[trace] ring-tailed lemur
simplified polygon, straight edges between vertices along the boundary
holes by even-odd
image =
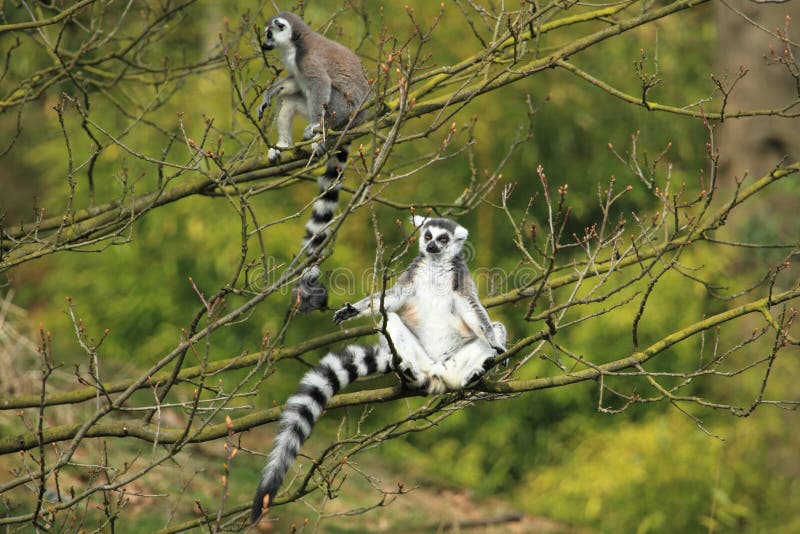
[[[419,254],[391,288],[339,309],[333,317],[337,324],[363,313],[379,313],[382,298],[387,318],[386,330],[396,354],[383,334],[375,347],[350,345],[342,351],[328,353],[318,365],[303,377],[298,391],[288,399],[281,415],[279,430],[253,502],[251,519],[254,523],[274,500],[288,470],[326,405],[336,393],[359,377],[395,370],[406,384],[432,394],[458,390],[477,382],[491,365],[496,355],[505,351],[506,331],[503,323],[491,322],[487,312],[478,299],[475,286],[461,252],[468,234],[465,228],[450,220],[437,218],[427,219],[417,216],[413,223],[420,227]]]
[[[279,99],[280,108],[277,114],[278,140],[275,148],[269,148],[268,159],[272,162],[279,161],[280,149],[292,146],[292,124],[295,115],[299,114],[310,120],[303,133],[303,139],[318,139],[312,145],[313,154],[318,155],[325,151],[324,136],[326,128],[340,129],[346,126],[355,126],[363,122],[365,113],[359,110],[368,96],[370,86],[358,57],[349,49],[315,32],[299,16],[283,11],[269,21],[265,30],[264,50],[279,49],[287,75],[265,91],[258,112],[259,120],[274,97]],[[338,202],[340,181],[349,151],[349,144],[341,144],[329,158],[323,175],[318,178],[320,197],[313,204],[311,217],[306,224],[303,244],[313,252],[327,237],[326,225],[331,221]],[[304,286],[298,293],[299,309],[307,312],[318,308],[315,304],[326,300],[326,290],[317,276],[313,284],[309,283],[312,277],[307,277]]]

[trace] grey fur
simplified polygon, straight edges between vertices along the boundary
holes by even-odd
[[[300,313],[308,313],[317,310],[324,310],[328,309],[328,294],[327,290],[320,280],[321,273],[319,267],[314,265],[302,274],[298,283],[292,292],[293,300],[296,304]]]
[[[275,147],[269,149],[268,157],[271,162],[280,160],[280,149],[292,146],[292,125],[295,115],[308,116],[309,122],[303,131],[303,139],[315,139],[311,150],[318,156],[325,151],[324,129],[328,127],[338,130],[348,125],[355,126],[364,121],[364,112],[359,110],[369,94],[370,87],[359,59],[351,50],[315,32],[299,17],[293,13],[283,12],[272,18],[264,29],[264,50],[279,49],[287,75],[265,91],[258,110],[259,120],[274,99],[278,100],[278,141]],[[314,203],[302,243],[313,254],[328,236],[328,227],[338,203],[342,176],[347,160],[349,145],[342,145],[332,154],[325,167],[325,173],[318,179],[319,197]],[[304,313],[324,309],[318,305],[327,302],[327,292],[318,275],[315,281],[296,287],[294,294],[299,300],[298,310]],[[318,296],[324,293],[326,297],[324,301]]]
[[[324,127],[340,129],[349,123],[352,127],[364,121],[364,112],[360,111],[351,121],[351,115],[359,109],[368,97],[370,86],[364,74],[363,67],[355,53],[343,46],[315,32],[300,17],[288,12],[283,12],[269,21],[265,30],[264,48],[268,50],[279,48],[287,75],[265,91],[258,113],[260,119],[273,98],[279,97],[281,101],[278,116],[278,148],[292,145],[291,123],[295,113],[307,116],[309,123],[304,130],[304,139],[311,139]],[[270,160],[279,159],[280,151],[270,151]]]
[[[273,99],[278,99],[279,109],[277,115],[278,140],[275,147],[269,149],[268,157],[271,162],[280,160],[280,150],[292,146],[292,124],[296,114],[305,116],[310,120],[303,133],[303,139],[316,139],[311,148],[316,156],[325,152],[325,128],[341,129],[348,125],[356,126],[365,120],[365,113],[359,110],[369,95],[370,87],[358,57],[351,50],[315,32],[298,16],[289,12],[282,12],[269,21],[265,29],[264,50],[279,49],[287,75],[265,91],[258,112],[259,120]],[[328,227],[337,206],[342,175],[348,157],[349,145],[341,145],[329,159],[323,175],[318,179],[319,197],[314,203],[311,216],[306,225],[303,243],[311,253],[315,252],[328,236]],[[322,301],[317,296],[326,291],[318,276],[315,283],[299,284],[293,293],[299,300],[298,310],[306,313],[320,308],[314,306]]]

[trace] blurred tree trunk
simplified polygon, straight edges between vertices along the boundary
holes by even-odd
[[[773,34],[785,28],[787,15],[800,23],[800,2],[767,3],[750,0],[726,0],[725,4],[716,2],[717,39],[716,76],[721,79],[727,74],[730,83],[742,66],[750,72],[737,84],[728,101],[727,111],[742,109],[767,109],[795,101],[798,96],[798,81],[783,64],[769,62],[770,49],[774,49],[776,57],[782,57],[786,46],[776,37],[756,27],[754,22]],[[773,118],[769,120],[726,120],[718,128],[718,144],[721,148],[721,176],[741,176],[748,169],[750,176],[759,176],[771,170],[786,156],[790,162],[800,157],[800,119]],[[800,51],[794,46],[792,51],[796,56]]]

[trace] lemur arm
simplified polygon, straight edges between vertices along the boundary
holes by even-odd
[[[404,291],[403,288],[408,289],[408,286],[403,286],[399,282],[384,292],[378,292],[358,301],[353,304],[347,303],[335,313],[334,320],[337,324],[365,313],[369,313],[375,315],[381,313],[381,299],[383,299],[384,308],[386,312],[396,312],[402,308],[408,298],[408,291]]]
[[[473,332],[478,337],[485,341],[499,353],[503,352],[507,349],[496,337],[494,328],[485,307],[480,303],[474,283],[465,265],[459,265],[457,275],[459,279],[458,288],[454,297],[456,313]]]
[[[473,332],[478,337],[484,340],[494,349],[499,353],[505,351],[505,347],[496,339],[495,333],[487,312],[475,295],[456,295],[455,302],[456,313]]]
[[[289,76],[279,80],[265,91],[262,98],[262,101],[257,110],[259,121],[262,117],[265,109],[270,105],[273,98],[281,96],[285,96],[298,94],[302,91],[299,85],[293,77]]]
[[[317,127],[321,129],[326,107],[330,100],[332,85],[331,80],[327,73],[320,68],[319,71],[308,74],[306,74],[308,111],[309,115],[309,124],[304,130],[303,135],[304,139],[310,139],[315,135]]]
[[[411,264],[399,277],[395,284],[383,292],[377,292],[353,304],[348,303],[337,311],[334,316],[334,321],[338,324],[346,320],[370,311],[375,315],[381,312],[381,297],[386,312],[397,312],[403,307],[414,292],[414,275],[421,258],[417,257]]]

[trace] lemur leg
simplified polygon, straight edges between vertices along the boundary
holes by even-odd
[[[390,312],[387,316],[387,325],[386,329],[397,353],[398,358],[394,359],[393,365],[396,371],[408,385],[415,388],[427,390],[429,385],[429,377],[431,369],[434,363],[421,345],[417,338],[402,321],[398,315]],[[392,353],[388,341],[382,335],[380,343],[380,349]]]
[[[292,95],[281,98],[280,109],[277,116],[277,125],[278,139],[276,144],[277,148],[270,148],[268,152],[268,160],[273,163],[279,160],[280,156],[280,149],[288,148],[293,144],[292,131],[292,125],[295,114],[298,114],[304,117],[308,117],[308,111],[305,99],[302,95]]]
[[[448,390],[459,390],[475,383],[486,373],[495,360],[496,350],[484,340],[479,338],[467,344],[445,361],[433,371]],[[502,323],[496,322],[492,324],[495,339],[504,347],[506,342],[506,329]]]
[[[332,87],[328,102],[324,108],[323,123],[320,127],[323,131],[321,134],[316,132],[315,124],[309,124],[304,133],[304,138],[314,140],[311,146],[314,155],[319,156],[323,154],[327,149],[326,142],[326,130],[330,129],[335,130],[340,130],[347,126],[350,121],[350,115],[357,107],[347,96],[337,89]],[[360,114],[353,120],[352,124],[358,124],[363,120],[363,116]]]
[[[483,375],[494,360],[495,352],[487,342],[481,339],[475,339],[460,349],[446,360],[440,363],[434,371],[434,375],[440,380],[446,390],[453,391],[459,390],[475,382]]]
[[[303,135],[303,140],[313,140],[311,148],[314,155],[319,156],[325,152],[325,130],[329,127],[328,118],[330,112],[332,87],[330,78],[326,75],[322,75],[308,81],[310,87],[307,92],[308,100],[308,113],[309,123],[304,130]]]

